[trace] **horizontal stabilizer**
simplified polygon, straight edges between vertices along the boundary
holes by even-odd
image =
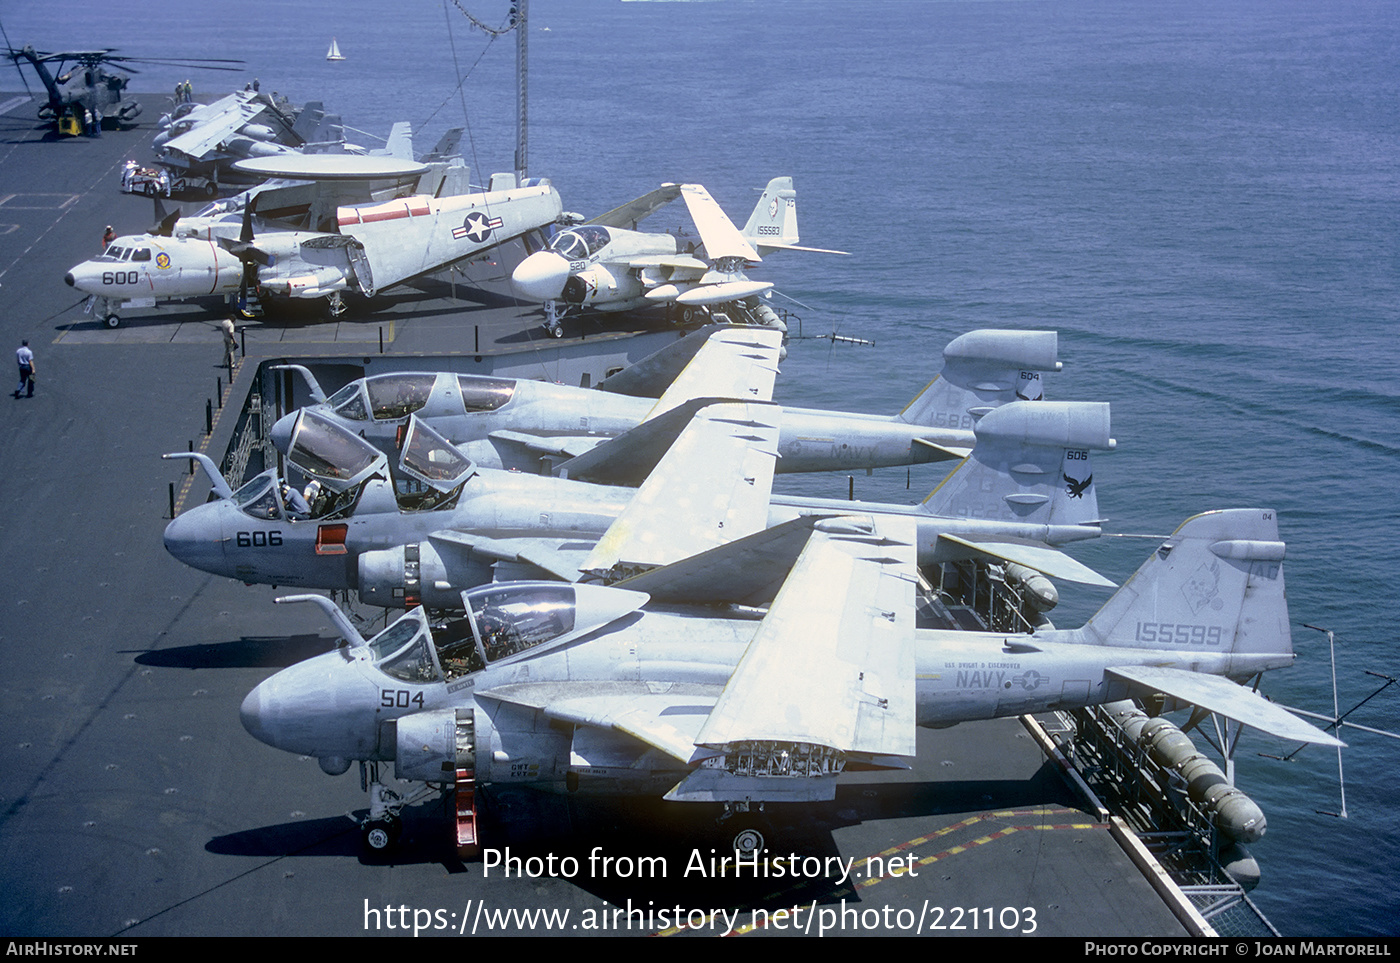
[[[950,542],[964,547],[979,556],[1020,564],[1056,579],[1097,586],[1114,587],[1114,583],[1066,554],[1037,542],[1011,538],[994,539],[988,538],[965,538],[945,533],[939,535],[940,542]]]
[[[758,246],[761,251],[765,253],[771,250],[797,251],[813,253],[822,253],[849,256],[851,252],[792,244],[785,244],[773,242],[759,242]]]
[[[1108,667],[1108,673],[1153,692],[1159,692],[1254,728],[1283,740],[1343,748],[1344,743],[1261,696],[1257,693],[1222,677],[1173,668],[1146,666]]]

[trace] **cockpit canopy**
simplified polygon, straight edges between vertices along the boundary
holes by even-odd
[[[583,225],[557,234],[548,245],[550,250],[571,261],[585,260],[603,249],[611,242],[612,236],[608,228],[595,225]]]
[[[449,492],[464,482],[474,471],[473,463],[457,448],[415,415],[411,415],[403,443],[399,464],[401,472],[420,481],[441,492]]]
[[[377,668],[399,681],[421,684],[457,678],[569,635],[576,628],[576,587],[567,583],[523,582],[482,587],[463,594],[467,605],[466,615],[430,627],[423,609],[413,609],[367,643]]]
[[[293,429],[287,455],[288,461],[305,474],[333,491],[346,491],[377,473],[389,478],[387,457],[369,442],[308,408],[300,412]]]
[[[231,499],[234,505],[250,516],[260,520],[281,520],[284,516],[284,509],[276,490],[276,472],[270,470],[256,476],[234,492]]]
[[[358,380],[346,385],[330,397],[326,403],[335,413],[346,420],[359,421],[384,421],[397,420],[419,411],[427,404],[439,377],[449,385],[451,376],[428,373],[392,373]],[[509,402],[515,390],[515,380],[476,375],[458,375],[457,382],[464,412],[492,411]],[[433,410],[432,415],[449,413]]]

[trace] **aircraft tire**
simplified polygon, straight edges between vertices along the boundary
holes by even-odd
[[[763,851],[772,835],[772,829],[765,819],[751,814],[744,814],[727,821],[723,825],[725,836],[737,855],[749,858]]]
[[[367,820],[362,826],[362,839],[366,848],[373,852],[386,852],[392,850],[397,844],[401,829],[401,822],[396,816],[390,816],[383,819],[373,820]]]
[[[120,324],[120,317],[114,313],[107,315],[104,319],[104,323],[107,328],[112,329],[118,328]]]

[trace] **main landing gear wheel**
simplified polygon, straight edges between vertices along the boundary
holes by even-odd
[[[118,315],[114,314],[109,314],[103,319],[106,327],[112,329],[119,327],[120,323],[120,319]]]
[[[366,820],[361,829],[363,842],[368,850],[378,853],[388,852],[396,846],[402,829],[401,820],[397,816],[389,815],[381,819]]]

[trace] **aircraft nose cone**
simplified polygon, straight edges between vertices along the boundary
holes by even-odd
[[[75,284],[75,281],[73,273],[70,271],[65,274],[64,279],[65,283],[72,288]]]
[[[529,256],[516,267],[512,274],[513,285],[520,294],[533,300],[544,301],[553,300],[559,297],[570,274],[569,262],[560,255],[550,251],[541,251]]]
[[[292,434],[298,415],[297,411],[280,418],[272,427],[269,433],[269,437],[278,451],[285,455],[289,451]]]
[[[163,540],[167,552],[181,562],[199,570],[222,574],[223,548],[220,537],[221,527],[217,518],[213,517],[207,506],[200,506],[187,511],[171,521],[165,529]]]
[[[244,699],[238,712],[245,731],[263,743],[282,750],[332,760],[369,758],[378,742],[378,686],[364,678],[341,651],[332,651],[286,668],[260,683]]]
[[[263,686],[259,685],[249,692],[241,704],[239,712],[241,722],[247,732],[261,742],[270,745],[275,745],[264,722],[265,714],[265,709],[263,697]]]

